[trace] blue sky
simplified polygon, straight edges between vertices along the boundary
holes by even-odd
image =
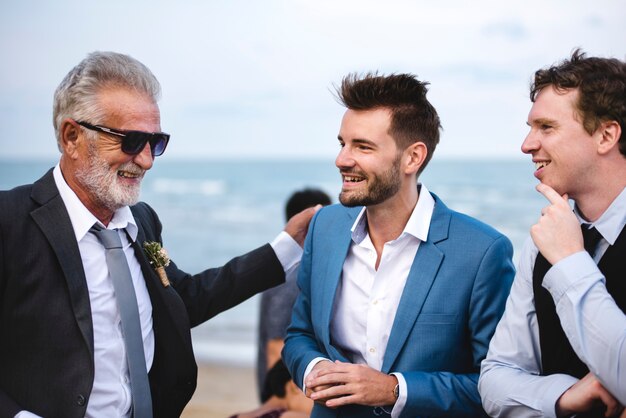
[[[578,45],[592,55],[626,57],[626,7],[621,0],[594,0],[463,1],[347,0],[284,1],[200,0],[165,1],[159,0],[57,1],[3,1],[0,7],[0,158],[58,158],[51,120],[52,93],[67,71],[93,50],[112,50],[130,54],[150,67],[162,84],[162,129],[173,136],[165,156],[172,158],[333,158],[338,149],[336,137],[344,109],[336,103],[330,90],[345,74],[355,71],[410,72],[431,83],[429,98],[441,115],[444,131],[435,156],[483,158],[522,157],[519,147],[526,132],[525,120],[529,109],[528,86],[533,71],[566,57]]]

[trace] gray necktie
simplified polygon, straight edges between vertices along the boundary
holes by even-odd
[[[152,404],[144,351],[137,301],[128,264],[124,254],[121,241],[117,230],[104,229],[96,224],[89,230],[96,236],[106,249],[106,263],[113,283],[117,304],[120,312],[123,336],[126,349],[130,380],[133,409],[133,418],[152,418]]]

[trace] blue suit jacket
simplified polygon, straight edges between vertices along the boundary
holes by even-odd
[[[503,312],[514,274],[511,243],[507,238],[492,228],[470,217],[448,209],[434,194],[435,205],[427,240],[421,243],[412,264],[393,324],[383,362],[382,373],[401,372],[407,381],[408,398],[401,417],[434,416],[484,416],[477,387],[480,363],[486,355],[490,339]],[[350,229],[361,209],[333,205],[320,210],[312,221],[306,241],[298,279],[301,293],[294,307],[292,321],[287,333],[283,357],[296,383],[301,386],[306,367],[315,357],[325,357],[333,360],[350,361],[331,340],[330,325],[334,301],[346,256],[352,242]],[[375,416],[373,407],[353,405],[333,410],[316,404],[311,417],[360,417]]]

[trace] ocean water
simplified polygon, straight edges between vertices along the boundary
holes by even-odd
[[[164,226],[164,245],[179,267],[191,273],[223,264],[231,258],[272,240],[284,227],[284,204],[293,191],[309,186],[321,188],[336,201],[340,188],[340,178],[332,160],[274,161],[228,161],[224,160],[178,161],[160,158],[144,180],[141,197],[157,211]],[[493,226],[511,239],[515,249],[515,261],[532,224],[536,222],[545,201],[534,188],[537,182],[532,175],[534,169],[530,160],[439,160],[435,157],[421,177],[421,181],[451,208],[475,217]],[[192,332],[195,352],[199,361],[214,361],[233,364],[251,365],[255,362],[259,298],[255,297],[197,327]],[[35,181],[57,161],[14,161],[0,160],[0,191]]]

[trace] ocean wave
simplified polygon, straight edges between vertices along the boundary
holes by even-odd
[[[153,192],[163,194],[170,194],[183,195],[198,194],[208,196],[217,196],[225,194],[227,189],[225,181],[219,180],[182,179],[162,178],[157,178],[152,184],[151,188]]]
[[[208,341],[204,339],[193,339],[193,349],[197,362],[216,363],[239,366],[253,366],[256,362],[256,345],[250,343],[227,341],[220,342],[218,341]]]

